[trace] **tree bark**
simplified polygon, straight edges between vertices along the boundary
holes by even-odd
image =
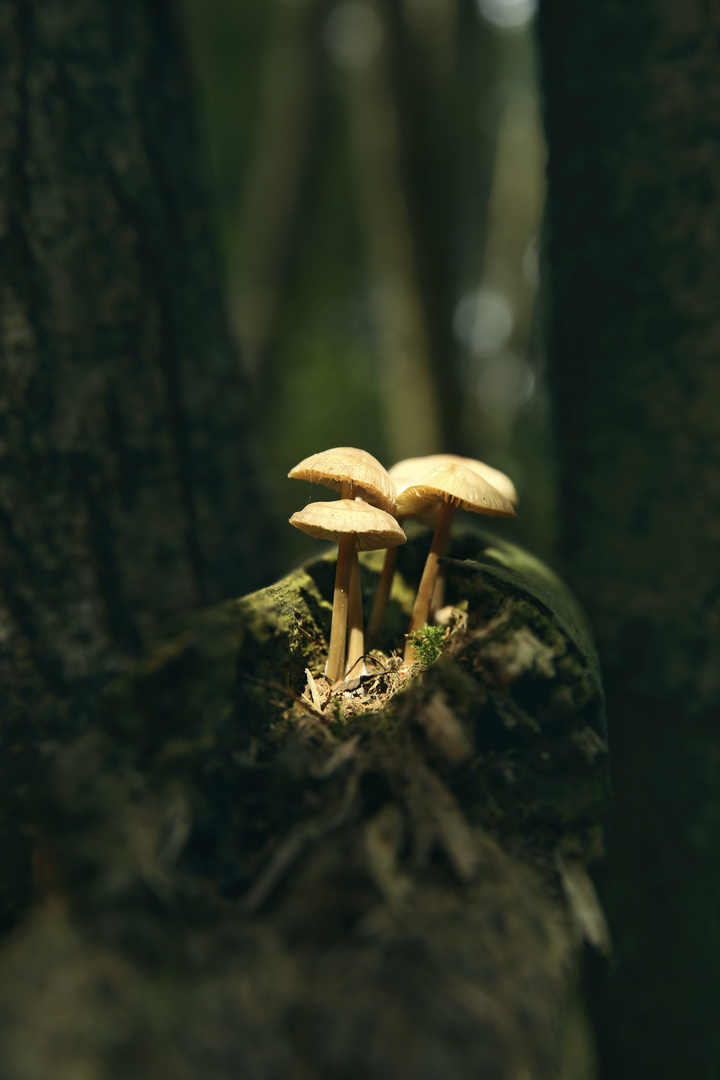
[[[167,5],[159,0],[4,0],[0,5],[0,499],[0,663],[4,850],[9,860],[0,873],[11,893],[4,901],[8,919],[27,889],[26,846],[17,825],[39,743],[80,729],[102,683],[144,652],[170,618],[185,609],[238,593],[260,581],[259,505],[245,438],[247,390],[223,320],[201,189],[196,173],[192,126],[184,71]]]
[[[604,668],[615,782],[615,823],[602,888],[617,946],[618,969],[599,986],[600,1051],[604,1077],[716,1077],[720,1069],[720,1030],[715,1019],[720,990],[720,738],[717,721],[720,698],[720,584],[717,555],[720,515],[720,381],[717,283],[720,279],[720,85],[718,79],[720,13],[698,0],[679,6],[668,1],[612,2],[591,8],[561,0],[542,0],[540,22],[549,158],[549,227],[552,288],[551,363],[562,497],[564,571],[594,621]]]

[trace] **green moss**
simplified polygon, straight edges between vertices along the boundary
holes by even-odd
[[[414,647],[417,661],[424,666],[428,666],[435,662],[441,654],[447,634],[446,628],[442,626],[426,626],[410,634],[410,641]]]

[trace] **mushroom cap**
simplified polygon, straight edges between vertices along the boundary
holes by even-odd
[[[353,496],[359,495],[367,502],[391,514],[395,511],[396,493],[395,484],[382,464],[366,451],[351,447],[337,447],[308,456],[289,471],[288,478],[301,479],[341,491],[344,484],[351,483]]]
[[[388,472],[396,484],[398,495],[406,488],[419,482],[428,471],[441,465],[448,464],[464,465],[485,478],[510,502],[516,506],[518,502],[517,492],[513,482],[505,473],[476,459],[470,459],[451,454],[436,454],[415,458],[405,459],[392,466]]]
[[[403,489],[398,496],[397,511],[399,515],[426,513],[444,501],[472,512],[495,516],[516,516],[510,501],[493,486],[484,476],[464,465],[452,463],[438,466],[426,472],[421,480]]]
[[[391,514],[360,499],[349,500],[343,499],[330,502],[312,502],[290,518],[290,524],[314,537],[338,542],[343,535],[355,534],[357,550],[373,550],[397,546],[406,542],[405,533]]]

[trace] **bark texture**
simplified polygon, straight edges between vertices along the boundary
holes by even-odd
[[[600,1044],[604,1077],[716,1077],[720,1071],[720,1031],[715,1013],[720,995],[720,732],[720,578],[717,555],[720,530],[720,316],[717,302],[720,276],[720,13],[713,5],[652,0],[587,7],[564,0],[542,0],[540,22],[549,158],[550,261],[552,282],[551,363],[562,492],[565,573],[589,612],[597,633],[606,686],[615,782],[615,823],[602,887],[617,945],[618,967],[600,986]]]
[[[18,829],[31,763],[42,741],[79,729],[100,685],[146,649],[169,618],[184,609],[238,593],[259,581],[256,504],[244,440],[246,390],[224,325],[194,157],[194,143],[185,76],[167,6],[162,0],[4,0],[0,5],[0,720],[3,851],[18,854],[3,869],[7,918],[27,885],[24,843]]]

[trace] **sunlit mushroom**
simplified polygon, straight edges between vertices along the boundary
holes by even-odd
[[[388,473],[378,460],[366,451],[353,447],[337,447],[317,453],[306,458],[293,468],[288,474],[290,478],[304,480],[329,487],[340,492],[343,499],[361,498],[368,503],[390,514],[394,514],[396,493],[395,485]],[[348,668],[352,667],[364,653],[364,639],[359,565],[356,551],[352,557],[349,604],[347,608]]]
[[[352,569],[357,550],[374,550],[402,544],[407,538],[392,515],[359,499],[360,498],[311,503],[290,518],[290,524],[319,539],[333,540],[338,543],[338,554],[329,649],[325,673],[329,681],[334,684],[342,679],[346,671],[345,656],[346,629],[348,622],[348,599]]]
[[[425,475],[433,469],[443,465],[453,464],[465,466],[486,479],[514,506],[518,500],[514,484],[506,474],[483,462],[450,454],[435,454],[426,456],[400,460],[387,471],[396,486],[399,498],[404,490],[420,482]],[[378,640],[384,622],[397,560],[397,550],[388,548],[377,588],[367,631],[368,640],[371,645]],[[439,498],[418,515],[424,523],[434,525],[440,508]],[[415,515],[409,512],[402,513],[396,509],[396,516],[401,526],[405,517]],[[441,583],[438,577],[435,596]],[[443,601],[435,601],[434,609]]]
[[[288,474],[289,478],[305,480],[311,483],[323,485],[341,493],[342,498],[351,499],[357,496],[393,515],[395,508],[396,488],[387,471],[378,460],[366,451],[352,447],[336,447],[311,455],[292,468]]]
[[[440,558],[446,553],[452,524],[457,508],[492,516],[514,516],[513,504],[481,475],[466,466],[457,464],[445,464],[432,469],[418,482],[404,489],[397,499],[397,515],[426,514],[439,505],[439,512],[432,542],[418,590],[409,628],[404,658],[406,663],[412,663],[416,655],[410,636],[427,624]]]
[[[429,455],[422,457],[405,459],[392,466],[388,471],[396,486],[398,493],[418,481],[425,474],[436,467],[453,464],[465,466],[489,481],[492,486],[514,505],[519,501],[514,483],[504,472],[479,460],[446,453]]]

